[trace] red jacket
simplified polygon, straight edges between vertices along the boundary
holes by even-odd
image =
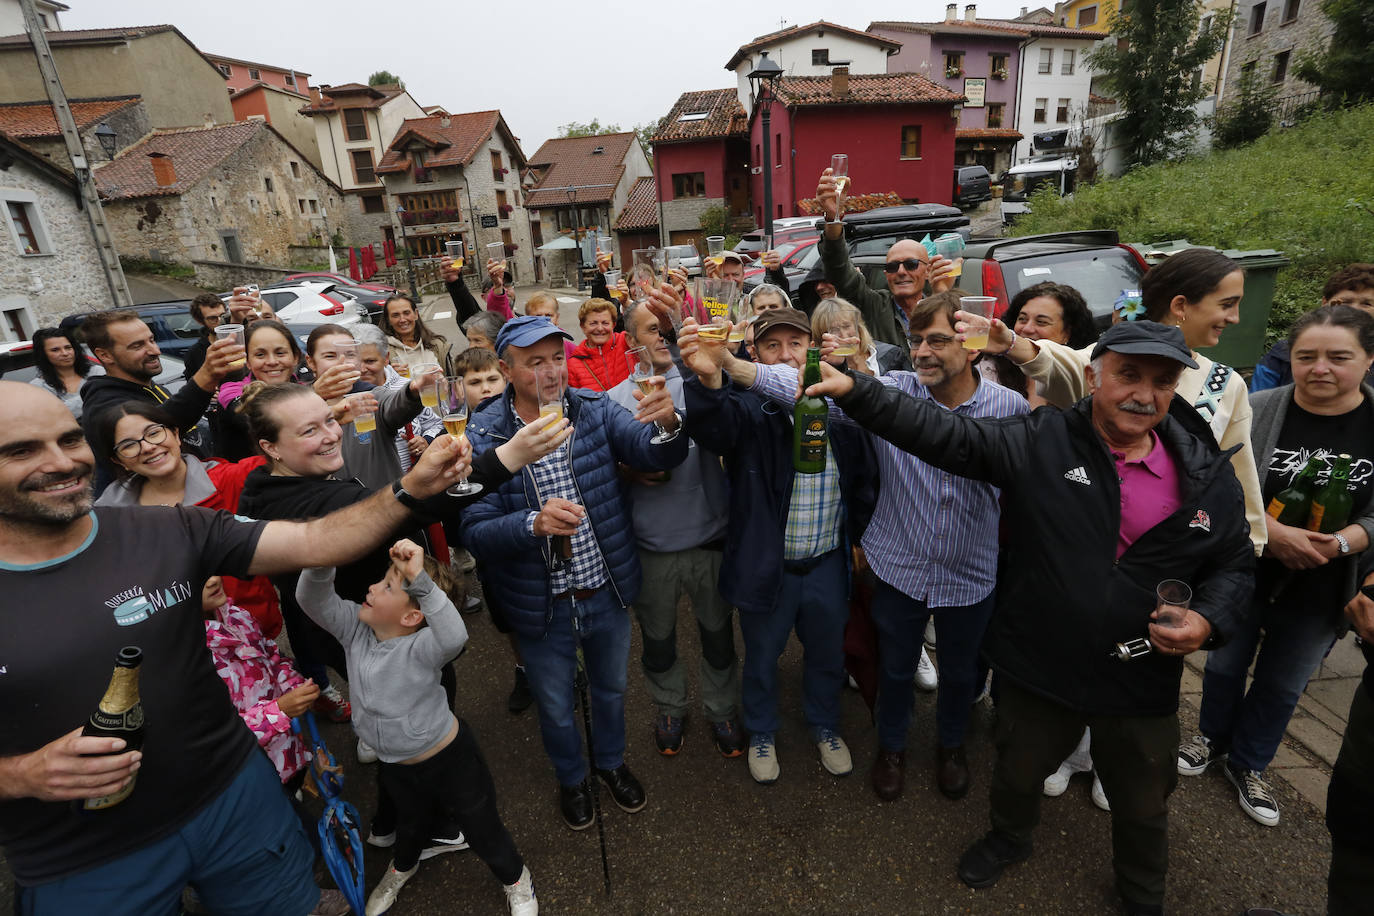
[[[257,620],[265,636],[273,638],[281,631],[282,621],[277,593],[267,576],[257,576],[246,580],[227,576],[222,577],[224,590],[234,604],[247,611]],[[204,507],[236,513],[246,477],[250,472],[266,463],[266,459],[259,455],[236,462],[211,459],[204,461],[206,471],[215,488],[216,493],[197,504]]]
[[[627,360],[627,354],[630,346],[625,332],[614,332],[610,340],[603,347],[595,347],[585,340],[574,349],[568,361],[569,386],[597,391],[608,391],[630,376],[630,371]]]

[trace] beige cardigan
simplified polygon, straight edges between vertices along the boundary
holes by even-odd
[[[1242,449],[1232,456],[1233,468],[1244,492],[1246,515],[1256,554],[1262,553],[1267,537],[1263,499],[1251,441],[1252,414],[1245,382],[1238,373],[1232,372],[1210,418],[1205,416],[1223,451],[1239,444]],[[1051,341],[1037,340],[1038,353],[1034,359],[1020,366],[1025,375],[1040,384],[1039,394],[1055,406],[1066,407],[1088,395],[1085,372],[1094,345],[1078,350]],[[1215,363],[1209,359],[1193,351],[1199,369],[1184,368],[1175,393],[1191,405],[1196,404]]]

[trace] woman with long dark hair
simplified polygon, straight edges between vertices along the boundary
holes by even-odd
[[[1072,286],[1046,281],[1025,288],[1015,296],[1001,320],[1019,336],[1032,340],[1048,340],[1077,350],[1094,345],[1098,336],[1092,314],[1080,292]],[[1025,396],[1033,408],[1049,403],[1039,393],[1036,383],[1028,379],[1023,371],[1004,355],[989,355],[979,361],[979,367],[985,376]]]
[[[390,297],[385,301],[379,325],[388,339],[390,357],[394,360],[415,363],[432,361],[441,367],[446,375],[452,374],[451,357],[451,345],[444,336],[428,329],[420,315],[417,306],[408,296],[398,294]]]
[[[35,333],[33,339],[34,364],[40,374],[29,383],[45,388],[57,396],[79,421],[82,414],[81,386],[88,375],[104,375],[104,369],[86,358],[80,346],[68,332],[57,328],[42,328]]]

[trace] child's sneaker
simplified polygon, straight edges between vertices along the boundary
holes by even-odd
[[[397,871],[393,861],[368,898],[365,909],[365,916],[380,916],[392,908],[404,884],[418,871],[418,864],[405,872]]]
[[[504,886],[505,891],[511,916],[537,916],[539,909],[531,874],[528,867],[524,867],[520,877],[516,883]]]
[[[343,723],[351,720],[351,707],[349,703],[339,692],[335,686],[331,684],[321,690],[312,707],[313,711],[328,718],[332,723]]]

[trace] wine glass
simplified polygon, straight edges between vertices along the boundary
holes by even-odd
[[[439,405],[442,412],[442,421],[447,433],[456,440],[466,440],[465,432],[469,414],[464,383],[462,378],[457,376],[446,376],[441,379],[438,385]],[[465,476],[463,480],[445,490],[451,496],[464,496],[480,493],[483,485],[471,483]]]
[[[657,375],[649,357],[649,350],[645,347],[637,347],[627,351],[626,357],[630,372],[630,378],[639,388],[641,392],[647,396],[664,385],[666,381],[660,381],[656,384],[651,380]],[[673,441],[681,431],[668,431],[656,422],[655,427],[657,433],[651,440],[652,444],[662,444]]]
[[[832,175],[837,185],[837,203],[842,207],[850,181],[849,176],[849,163],[847,154],[833,154],[831,163]]]

